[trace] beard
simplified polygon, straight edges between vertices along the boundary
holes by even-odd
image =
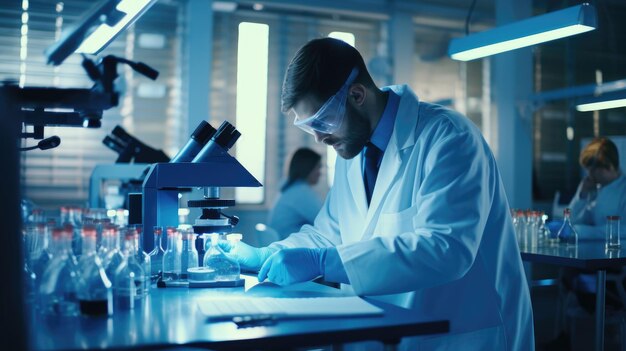
[[[341,137],[332,143],[335,144],[339,144],[335,149],[339,156],[345,159],[351,159],[360,153],[366,144],[368,142],[372,132],[369,120],[350,105],[346,106],[346,114],[344,124],[341,129],[345,130],[345,137]]]

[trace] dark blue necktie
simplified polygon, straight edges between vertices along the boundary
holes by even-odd
[[[378,173],[380,161],[383,155],[383,153],[379,148],[369,142],[365,147],[364,162],[364,176],[363,174],[368,206],[370,203],[371,199],[374,189]]]

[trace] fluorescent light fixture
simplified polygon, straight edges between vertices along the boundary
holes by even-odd
[[[213,1],[212,3],[212,7],[213,11],[218,12],[229,12],[227,13],[234,12],[237,8],[237,3],[228,1]]]
[[[333,31],[328,34],[328,38],[329,37],[341,40],[345,42],[353,47],[355,47],[355,36],[354,34],[349,32],[345,32]]]
[[[44,51],[49,64],[59,65],[69,56],[75,52],[93,54],[98,54],[126,28],[131,25],[158,0],[101,0],[82,16],[78,22],[64,31],[60,39]]]
[[[582,112],[585,112],[608,109],[623,107],[626,107],[626,91],[617,91],[619,92],[604,94],[596,97],[584,99],[579,100],[575,110]]]
[[[590,31],[596,29],[596,10],[592,5],[585,3],[580,5],[519,21],[492,29],[452,40],[449,47],[448,54],[453,60],[468,61],[512,50],[558,39]]]
[[[116,24],[112,26],[105,23],[103,23],[88,36],[76,50],[77,53],[97,54],[107,46],[121,32],[130,25],[153,4],[156,0],[122,0],[117,5],[115,9],[126,14],[125,16],[118,20]]]

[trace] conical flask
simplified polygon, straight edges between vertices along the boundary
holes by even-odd
[[[219,234],[215,233],[209,235],[211,241],[207,241],[210,246],[205,253],[203,265],[211,269],[215,272],[215,281],[234,281],[239,279],[240,273],[240,268],[239,263],[227,257],[219,246]]]
[[[571,217],[571,210],[567,207],[564,211],[564,220],[562,225],[557,234],[560,243],[565,244],[569,247],[573,247],[577,246],[578,240],[578,235],[571,222],[570,215]]]

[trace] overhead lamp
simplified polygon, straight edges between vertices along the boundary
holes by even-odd
[[[594,97],[579,100],[576,107],[576,111],[585,112],[608,109],[623,107],[626,107],[626,91],[622,90],[617,92],[609,93]]]
[[[448,54],[453,60],[468,61],[512,50],[558,39],[594,30],[597,24],[596,10],[592,5],[585,3],[579,5],[508,24],[489,30],[469,35],[465,37],[453,39],[449,45]]]
[[[218,12],[225,12],[229,13],[234,12],[237,8],[238,7],[237,3],[228,1],[213,1],[212,3],[212,7],[213,11]]]
[[[48,62],[55,65],[59,65],[70,55],[74,52],[88,54],[98,54],[124,30],[131,25],[158,0],[102,0],[93,6],[81,21],[63,33],[61,38],[45,52]]]
[[[76,50],[76,53],[97,54],[113,40],[117,35],[131,24],[156,1],[154,0],[122,0],[116,5],[116,10],[126,14],[121,18],[112,26],[106,23],[103,23],[90,34]]]

